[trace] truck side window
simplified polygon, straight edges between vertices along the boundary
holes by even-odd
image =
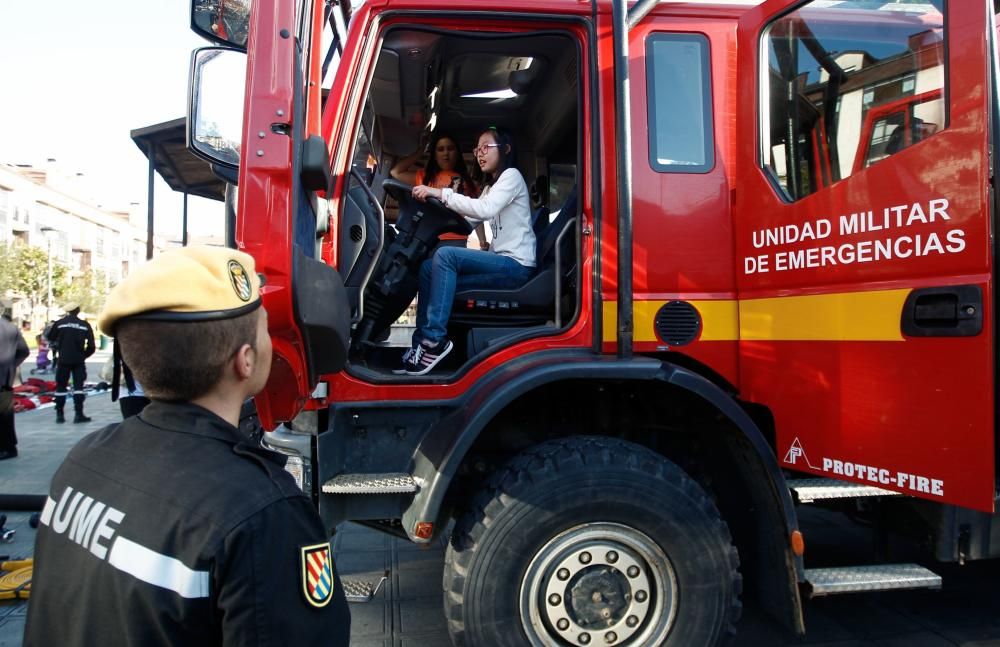
[[[365,107],[362,117],[362,123],[357,135],[352,162],[352,168],[357,169],[370,187],[373,183],[375,178],[378,174],[378,152],[375,139],[375,122],[373,110],[369,101]]]
[[[947,126],[945,55],[944,0],[934,0],[919,4],[856,3],[832,4],[816,0],[777,20],[764,32],[766,63],[760,84],[762,113],[761,162],[788,199],[795,201],[845,178],[924,140]]]
[[[577,169],[575,164],[550,163],[548,168],[549,188],[548,204],[552,216],[560,210],[577,185]]]
[[[706,173],[714,167],[714,147],[708,41],[704,35],[695,34],[655,33],[648,38],[646,44],[647,90],[647,105],[650,165],[655,171],[678,173]]]

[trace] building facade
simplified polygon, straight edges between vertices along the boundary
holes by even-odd
[[[82,196],[86,189],[79,177],[62,174],[51,164],[44,168],[0,164],[0,246],[18,241],[45,250],[53,262],[68,267],[71,278],[79,278],[91,270],[106,282],[106,287],[116,284],[145,259],[147,234],[144,221],[140,227],[134,214],[106,210],[92,205]],[[62,303],[38,304],[32,309],[24,295],[15,294],[8,286],[0,286],[0,296],[14,301],[14,318],[30,322],[32,329],[59,314]],[[158,252],[167,245],[163,239],[154,238],[154,247]]]

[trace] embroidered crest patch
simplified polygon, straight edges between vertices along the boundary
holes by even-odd
[[[243,266],[238,262],[234,260],[230,260],[228,266],[231,283],[238,297],[243,301],[249,301],[252,295],[252,290],[249,276]]]
[[[307,601],[315,607],[323,607],[330,601],[334,588],[333,567],[330,546],[329,542],[301,547],[301,574],[304,593]]]

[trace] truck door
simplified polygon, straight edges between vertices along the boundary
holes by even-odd
[[[319,237],[327,227],[325,201],[318,195],[328,187],[329,165],[326,143],[318,136],[321,97],[339,60],[344,5],[272,0],[255,0],[249,49],[239,189],[240,198],[237,216],[237,244],[256,258],[257,268],[267,279],[261,291],[268,317],[274,352],[268,385],[254,400],[262,422],[269,430],[282,421],[291,420],[304,406],[322,373],[337,372],[345,362],[350,328],[346,297],[339,274],[319,259]]]
[[[994,504],[994,299],[989,132],[992,85],[990,3],[985,0],[928,0],[922,4],[770,0],[744,14],[738,29],[738,152],[734,204],[740,322],[740,386],[744,398],[767,406],[775,417],[777,457],[787,469],[876,486],[940,502],[991,511]]]

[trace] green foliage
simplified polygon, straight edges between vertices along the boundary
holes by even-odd
[[[88,269],[81,276],[75,277],[63,295],[63,301],[72,301],[80,304],[82,311],[90,314],[98,313],[102,310],[109,291],[109,285],[106,273],[100,270]]]
[[[44,249],[33,247],[17,241],[7,244],[0,244],[0,285],[6,290],[10,290],[17,296],[27,299],[32,307],[39,304],[45,304],[48,290],[48,252]],[[68,267],[53,259],[52,268],[52,279],[53,305],[57,305],[62,298],[67,285]]]

